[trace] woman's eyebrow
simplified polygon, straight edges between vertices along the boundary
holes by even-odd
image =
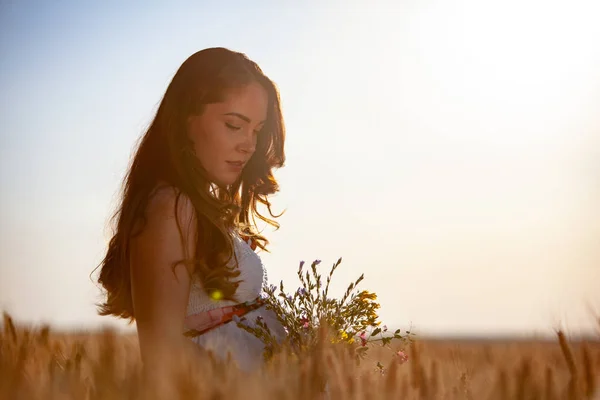
[[[248,117],[242,114],[235,112],[229,112],[231,113],[226,113],[222,115],[230,116],[234,116],[239,118],[243,120],[248,123],[252,122],[250,121],[252,120]],[[259,123],[263,123],[267,121],[264,120]]]

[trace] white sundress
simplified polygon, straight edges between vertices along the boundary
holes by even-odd
[[[240,368],[248,372],[262,365],[264,345],[262,341],[250,333],[238,327],[236,322],[232,321],[212,329],[199,336],[191,338],[193,342],[206,349],[212,351],[220,360],[225,360],[229,351]],[[268,283],[266,270],[260,258],[251,247],[238,236],[234,234],[234,250],[237,256],[240,273],[234,280],[241,280],[236,292],[236,296],[240,302],[252,301],[260,295],[263,287]],[[236,304],[233,300],[214,301],[206,294],[198,278],[194,278],[191,285],[186,317],[206,311]],[[249,324],[254,326],[256,317],[260,315],[271,331],[280,341],[285,337],[285,331],[277,319],[275,313],[263,306],[255,310],[249,312],[244,316]]]

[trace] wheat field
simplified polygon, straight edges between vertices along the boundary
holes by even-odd
[[[251,373],[244,373],[230,360],[219,362],[209,354],[204,360],[177,359],[165,360],[165,368],[149,378],[143,376],[136,336],[108,330],[98,333],[54,333],[48,325],[36,328],[16,326],[6,313],[0,344],[0,399],[266,399],[479,399],[600,399],[600,341],[570,341],[559,331],[555,341],[417,340],[404,350],[408,357],[407,362],[397,362],[394,341],[391,349],[374,346],[358,366],[345,348],[322,341],[312,353],[301,360],[277,357],[262,369]],[[385,366],[383,374],[375,367],[378,361]]]

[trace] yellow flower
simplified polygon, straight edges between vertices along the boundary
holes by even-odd
[[[365,291],[360,292],[358,296],[360,300],[361,300],[366,302],[366,300],[371,300],[373,301],[377,299],[377,295],[375,293],[371,293],[365,290]]]
[[[341,336],[343,340],[347,339],[348,338],[348,334],[344,331],[343,331]]]

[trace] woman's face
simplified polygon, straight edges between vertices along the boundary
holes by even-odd
[[[222,185],[231,185],[239,178],[247,162],[254,154],[258,135],[264,124],[267,117],[268,95],[265,89],[259,83],[252,83],[241,88],[228,91],[223,102],[206,105],[202,114],[190,117],[188,121],[188,137],[193,141],[195,153],[203,167],[207,171],[212,182]]]

